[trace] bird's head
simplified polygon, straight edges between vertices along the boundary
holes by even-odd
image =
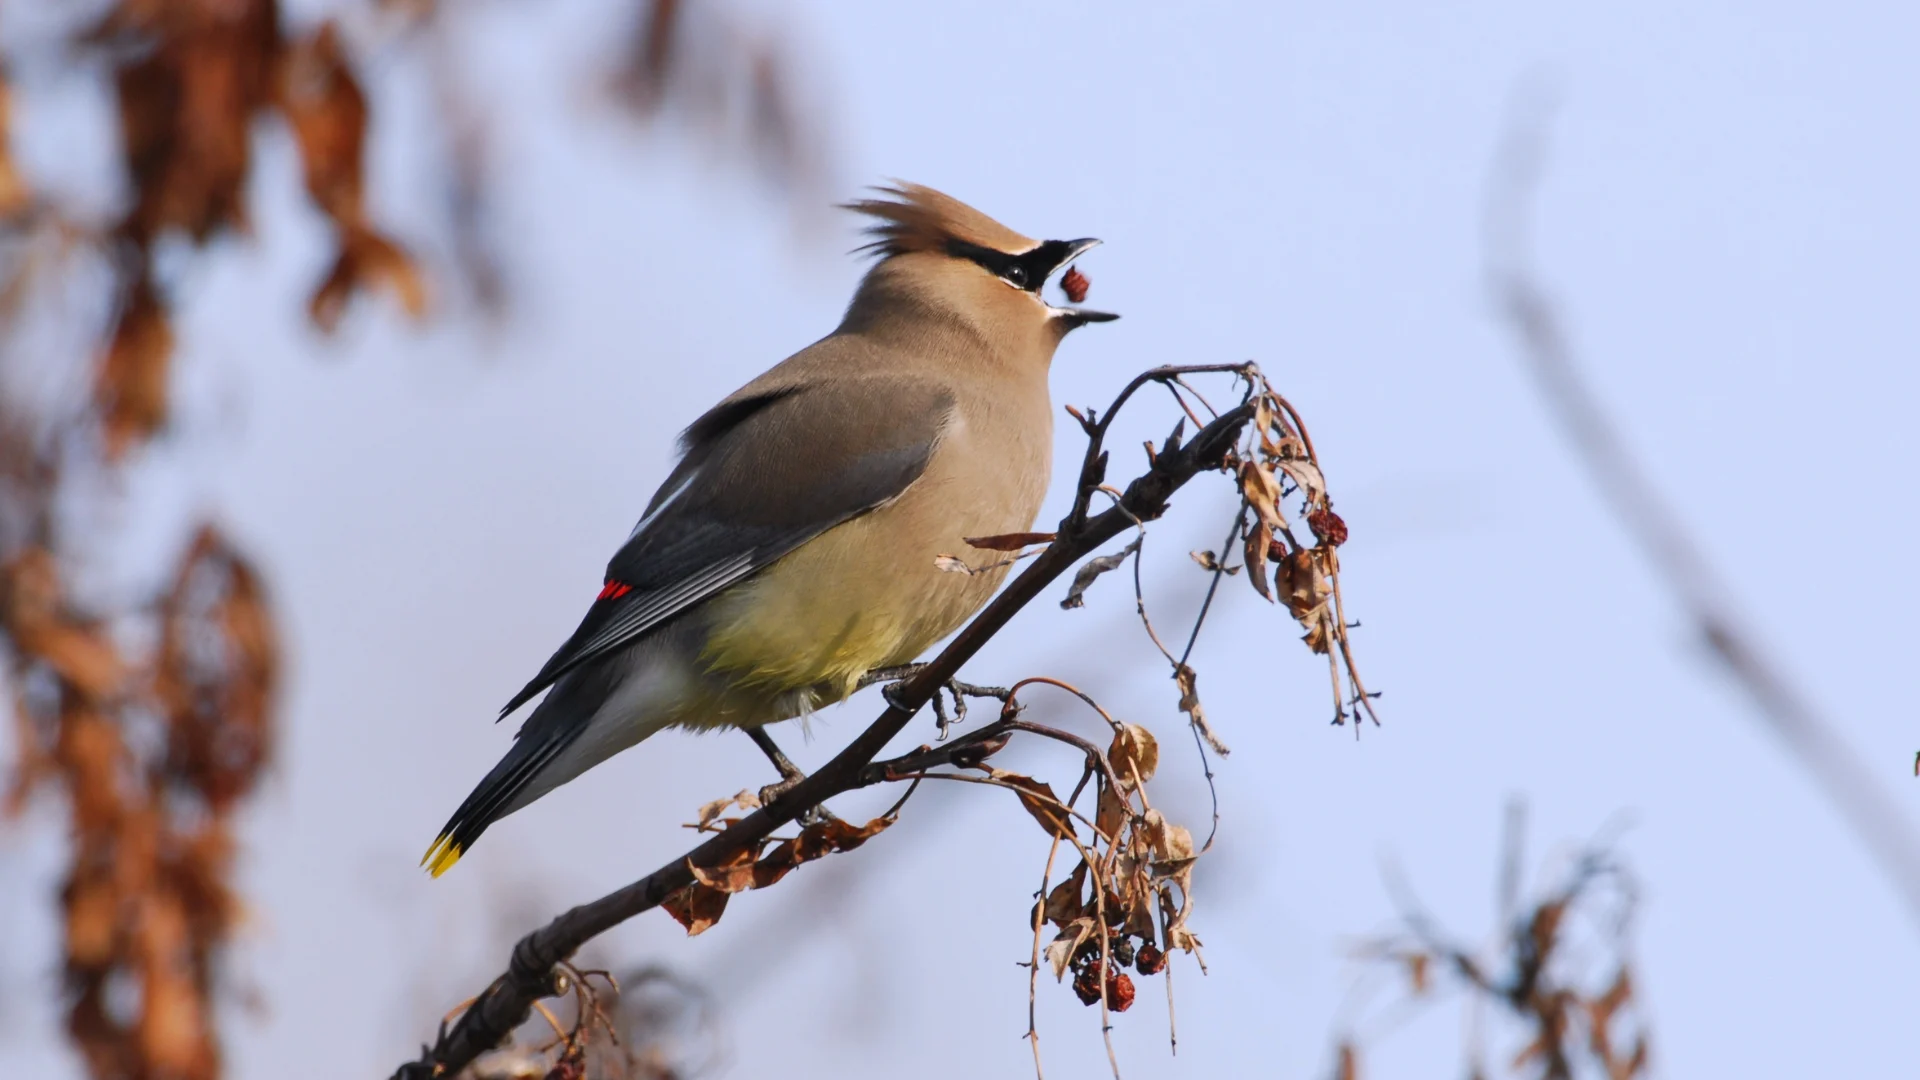
[[[1048,281],[1101,241],[1092,238],[1039,241],[1019,234],[977,210],[939,191],[917,184],[897,182],[892,187],[877,189],[883,197],[848,203],[847,208],[877,220],[867,231],[874,239],[862,249],[880,255],[848,314],[863,321],[931,306],[947,317],[957,317],[999,346],[1040,348],[1043,362],[1067,333],[1085,324],[1117,320],[1115,314],[1071,306],[1055,306],[1042,297]]]

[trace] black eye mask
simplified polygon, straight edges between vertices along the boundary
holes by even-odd
[[[949,240],[946,248],[951,256],[972,261],[1014,287],[1037,294],[1048,278],[1073,253],[1074,245],[1070,242],[1055,240],[1046,241],[1029,251],[1015,256],[959,240]]]

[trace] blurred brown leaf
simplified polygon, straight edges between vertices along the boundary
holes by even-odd
[[[0,220],[11,220],[22,214],[31,203],[31,192],[11,153],[11,123],[13,108],[11,80],[7,78],[4,68],[0,68]]]
[[[345,229],[364,220],[364,145],[368,110],[365,96],[346,59],[335,20],[328,19],[311,34],[288,43],[281,53],[275,76],[275,100],[291,129],[302,158],[305,184],[317,207]]]
[[[27,659],[41,662],[91,701],[105,702],[116,694],[128,673],[101,626],[79,622],[65,608],[56,559],[44,548],[29,548],[0,570],[0,627]]]
[[[317,328],[330,333],[336,329],[351,299],[358,292],[378,287],[388,290],[411,317],[418,319],[427,315],[428,299],[425,281],[411,258],[394,243],[366,228],[356,224],[348,229],[332,267],[309,301],[309,317]]]
[[[423,317],[428,306],[424,278],[413,261],[397,244],[375,231],[369,223],[364,198],[364,151],[368,114],[366,98],[348,62],[335,21],[323,22],[313,34],[289,44],[283,53],[276,77],[276,100],[291,128],[301,153],[306,187],[315,203],[336,225],[339,248],[332,267],[309,301],[309,318],[324,332],[334,331],[354,294],[378,287],[389,291],[412,318]]]
[[[250,122],[270,96],[270,76],[278,35],[278,13],[273,0],[228,0],[215,4],[124,4],[112,11],[95,36],[131,39],[133,57],[116,74],[124,155],[136,200],[121,224],[121,233],[143,250],[168,229],[179,229],[198,242],[224,228],[245,229],[244,187],[251,165]]]
[[[150,277],[141,271],[134,278],[121,305],[113,335],[97,371],[94,391],[109,456],[118,457],[134,444],[154,436],[166,422],[169,410],[169,384],[174,338],[169,319],[157,295]]]

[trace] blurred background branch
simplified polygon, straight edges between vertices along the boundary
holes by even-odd
[[[1691,622],[1697,638],[1752,703],[1752,715],[1778,737],[1870,851],[1916,921],[1920,924],[1920,837],[1874,777],[1850,752],[1832,724],[1790,680],[1737,610],[1720,576],[1637,460],[1639,450],[1604,411],[1582,377],[1560,311],[1539,280],[1529,249],[1529,210],[1544,164],[1555,101],[1537,85],[1518,96],[1488,186],[1485,217],[1486,281],[1498,308],[1550,411],[1617,520],[1631,536]],[[1701,778],[1703,783],[1740,783],[1738,776]]]

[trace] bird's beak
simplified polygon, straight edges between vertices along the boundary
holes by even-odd
[[[1058,307],[1049,304],[1053,317],[1065,321],[1069,329],[1090,323],[1109,322],[1119,318],[1118,314],[1076,307]],[[1048,277],[1070,267],[1076,258],[1102,243],[1098,238],[1082,238],[1070,241],[1063,241],[1065,253],[1050,272]]]

